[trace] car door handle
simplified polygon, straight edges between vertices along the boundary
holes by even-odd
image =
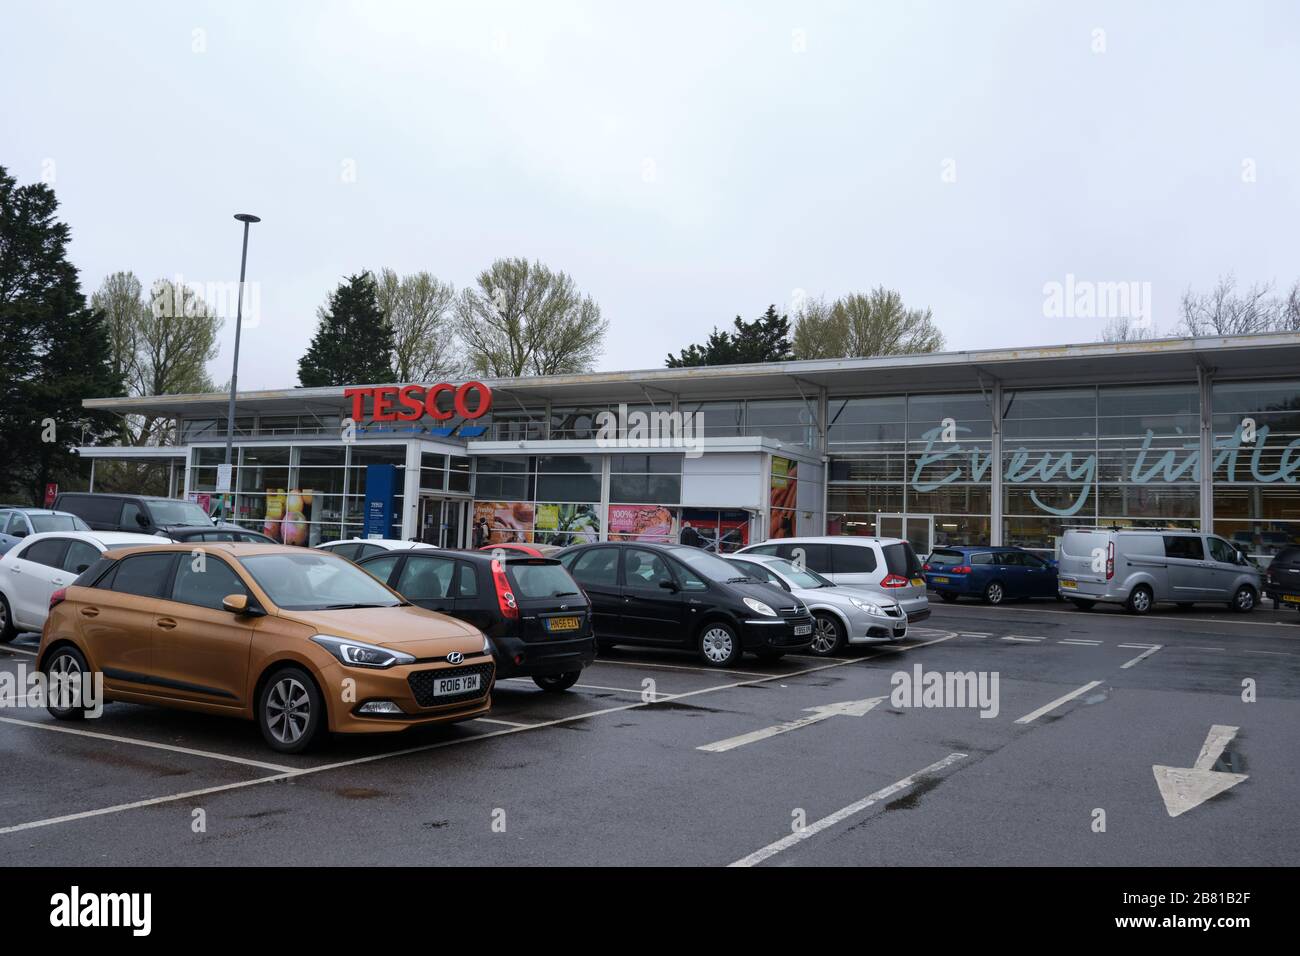
[[[85,607],[80,610],[81,615],[87,617],[96,617],[99,613],[97,609],[92,607]]]
[[[163,618],[156,621],[157,626],[164,629],[172,629],[176,627],[178,623],[173,619],[167,618]]]

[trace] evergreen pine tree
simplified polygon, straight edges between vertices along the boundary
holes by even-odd
[[[393,331],[379,305],[377,283],[369,272],[349,276],[330,296],[327,304],[318,310],[318,327],[310,346],[299,362],[299,384],[303,387],[316,387],[384,383],[394,380],[392,363],[394,348]]]

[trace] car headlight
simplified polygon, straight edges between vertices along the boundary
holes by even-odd
[[[492,650],[492,646],[490,640],[485,634],[484,636],[482,652],[485,654],[490,654]]]
[[[887,616],[883,608],[876,604],[855,598],[850,598],[852,604],[859,609],[864,611],[869,614],[877,616]]]
[[[770,606],[763,602],[749,597],[744,597],[744,603],[752,610],[760,615],[776,617],[776,613]]]
[[[396,665],[412,663],[417,659],[411,655],[366,643],[325,634],[312,636],[311,640],[326,649],[342,663],[349,666],[383,669]]]

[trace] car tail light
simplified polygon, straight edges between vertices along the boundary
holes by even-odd
[[[909,586],[909,579],[900,575],[891,573],[884,578],[881,583],[881,587],[892,588],[897,588]]]
[[[1106,567],[1106,578],[1108,581],[1114,578],[1115,563],[1114,558],[1115,552],[1114,541],[1108,543]]]
[[[503,565],[499,559],[493,559],[491,566],[493,580],[497,594],[500,610],[503,616],[508,619],[517,619],[519,615],[519,610]]]
[[[49,605],[49,609],[51,610],[58,604],[63,602],[66,598],[67,592],[67,588],[60,588],[53,592],[50,598]]]
[[[973,569],[970,565],[959,565],[951,568],[949,573],[958,574],[967,574],[972,573]]]
[[[926,572],[931,571],[931,565],[927,562],[922,565],[922,570]]]

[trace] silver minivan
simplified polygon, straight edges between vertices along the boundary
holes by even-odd
[[[1244,554],[1222,537],[1192,531],[1164,530],[1068,529],[1062,539],[1058,573],[1058,593],[1085,611],[1100,603],[1122,604],[1130,613],[1146,614],[1156,602],[1173,602],[1184,608],[1200,602],[1222,603],[1239,612],[1253,611],[1262,591],[1260,573]]]
[[[849,536],[821,536],[776,539],[743,548],[736,554],[763,554],[784,558],[824,576],[837,585],[853,586],[880,594],[898,602],[911,624],[928,617],[931,612],[921,565],[910,543],[902,539]]]

